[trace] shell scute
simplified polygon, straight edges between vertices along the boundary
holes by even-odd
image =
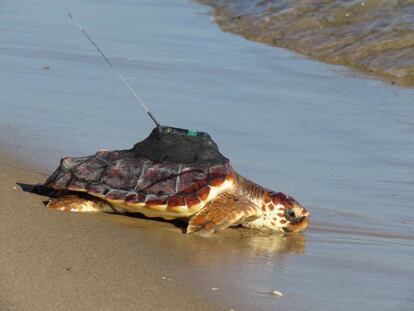
[[[191,164],[187,164],[183,166],[182,166],[180,171],[180,175],[181,174],[192,172],[197,172],[205,174],[208,174],[208,167],[200,165]]]
[[[171,194],[175,193],[175,180],[177,175],[178,165],[165,165],[161,163],[156,163],[152,165],[147,167],[145,171],[140,178],[136,188],[137,192],[152,193],[157,193],[162,192],[167,194]]]
[[[50,184],[54,189],[59,190],[63,190],[67,188],[67,186],[71,180],[72,179],[72,175],[70,171],[61,171],[55,176],[52,175],[49,179],[46,184]],[[53,178],[53,180],[49,180]]]
[[[94,156],[75,158],[63,158],[59,167],[49,178],[46,184],[57,190],[85,191],[92,195],[108,201],[121,210],[132,212],[139,212],[152,217],[167,217],[171,218],[189,216],[200,210],[209,201],[225,190],[223,184],[229,177],[232,171],[228,163],[219,164],[162,162],[154,161],[130,150],[124,151],[99,151]]]
[[[119,190],[113,190],[109,192],[108,192],[105,196],[106,199],[112,201],[124,201],[128,193],[127,191]]]
[[[93,195],[98,196],[103,196],[111,190],[107,185],[100,183],[91,183],[93,184],[89,184],[86,188],[87,192]]]
[[[226,166],[222,165],[214,165],[209,168],[209,173],[212,178],[223,177],[227,174]]]
[[[206,173],[204,171],[200,170],[186,170],[179,175],[179,178],[177,188],[177,193],[189,194],[193,193],[201,188],[202,188],[208,184],[208,177]]]
[[[101,176],[105,169],[107,165],[101,161],[96,158],[93,157],[86,161],[73,168],[73,175],[79,179],[85,180],[88,181],[95,181]]]
[[[172,175],[174,176],[170,176],[164,181],[157,182],[150,186],[144,191],[146,192],[161,195],[165,194],[169,194],[170,195],[175,193],[176,176]]]
[[[130,203],[131,201],[131,203],[137,200],[138,194],[134,192],[128,192],[126,196],[125,197],[125,201],[126,203]]]
[[[87,183],[83,181],[78,179],[72,178],[66,187],[68,190],[75,191],[85,191],[85,190]]]
[[[60,165],[61,169],[66,170],[70,170],[79,165],[93,158],[93,156],[87,156],[83,157],[63,157],[60,162]]]
[[[168,198],[167,202],[168,208],[171,208],[179,206],[184,206],[186,205],[184,197],[175,195]]]
[[[220,177],[218,178],[213,179],[208,183],[212,186],[215,187],[219,187],[225,182],[225,178],[224,177]]]
[[[101,181],[112,188],[116,189],[129,190],[134,188],[138,181],[138,179],[142,170],[143,161],[139,158],[127,158],[123,159],[119,159],[111,163],[107,168],[104,175],[101,179]]]
[[[102,150],[103,151],[98,151],[95,155],[95,157],[109,165],[116,161],[121,159],[134,158],[139,158],[141,157],[137,157],[134,153],[129,150],[112,151]]]
[[[206,201],[208,199],[210,192],[210,188],[211,187],[207,186],[201,189],[196,192],[196,196],[202,201]]]
[[[208,185],[208,180],[206,179],[202,180],[194,180],[190,183],[183,185],[178,188],[178,194],[182,194],[187,195],[195,193],[198,190]]]
[[[201,203],[199,199],[197,197],[190,195],[188,196],[186,196],[185,199],[186,204],[188,207],[192,207]]]
[[[156,196],[148,195],[145,201],[146,205],[150,207],[152,206],[165,205],[167,204],[167,201],[168,197],[166,196]]]
[[[129,193],[125,198],[125,202],[129,205],[131,205],[144,204],[145,202],[146,196],[143,194],[133,193]]]

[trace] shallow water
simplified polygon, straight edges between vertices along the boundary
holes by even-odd
[[[353,0],[349,1],[335,0],[322,1],[318,0],[310,0],[306,1],[292,0],[199,0],[215,7],[215,20],[224,30],[236,33],[251,39],[282,47],[286,47],[317,59],[336,64],[342,64],[382,76],[394,82],[414,86],[414,2],[410,0],[400,0],[396,1],[384,0]]]
[[[95,153],[99,148],[126,149],[148,135],[154,125],[66,15],[69,10],[77,17],[149,106],[162,124],[208,131],[239,172],[272,189],[291,194],[311,211],[311,226],[303,235],[288,237],[262,235],[244,230],[230,230],[208,240],[184,236],[176,239],[177,255],[189,253],[183,249],[192,248],[191,258],[184,258],[185,265],[176,268],[195,282],[202,280],[210,287],[220,287],[216,298],[241,309],[288,310],[411,310],[413,306],[414,250],[414,180],[413,91],[356,76],[343,68],[310,61],[286,50],[260,45],[220,31],[211,21],[207,7],[179,0],[159,1],[74,1],[69,4],[53,1],[3,1],[0,5],[0,92],[0,140],[2,151],[15,155],[45,173],[50,173],[63,155],[83,155]],[[270,295],[273,289],[285,293],[281,298]]]

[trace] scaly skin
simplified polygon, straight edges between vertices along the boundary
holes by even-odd
[[[263,215],[256,220],[241,224],[247,228],[261,229],[265,228],[276,231],[289,232],[296,232],[304,230],[308,225],[309,212],[303,207],[293,198],[286,195],[280,192],[274,192],[263,187],[235,173],[234,185],[232,190],[235,195],[249,199],[257,208],[258,213]]]

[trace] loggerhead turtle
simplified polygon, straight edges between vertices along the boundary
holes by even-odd
[[[84,212],[141,213],[148,217],[160,217],[167,220],[185,218],[189,220],[187,233],[197,232],[204,235],[223,230],[230,226],[241,225],[246,228],[267,229],[285,232],[296,232],[305,229],[308,223],[309,212],[292,198],[280,192],[273,192],[254,183],[236,173],[227,159],[219,151],[217,146],[207,133],[160,126],[154,129],[149,137],[138,143],[131,150],[109,151],[98,151],[94,156],[78,157],[65,157],[61,159],[60,165],[44,184],[37,187],[37,191],[50,196],[47,206],[61,211]]]

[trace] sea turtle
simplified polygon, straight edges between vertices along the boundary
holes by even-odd
[[[59,210],[77,212],[91,212],[100,211],[118,213],[140,213],[148,217],[160,217],[168,220],[180,218],[189,219],[187,233],[197,232],[204,235],[223,230],[230,226],[241,225],[248,228],[265,229],[286,232],[296,232],[305,229],[308,223],[309,212],[292,198],[280,192],[274,192],[260,186],[237,174],[230,164],[229,160],[220,153],[217,146],[207,133],[160,126],[154,129],[149,137],[129,150],[110,151],[102,150],[91,156],[81,157],[65,157],[61,159],[60,165],[44,184],[37,187],[38,192],[46,193],[51,197],[47,206]]]

